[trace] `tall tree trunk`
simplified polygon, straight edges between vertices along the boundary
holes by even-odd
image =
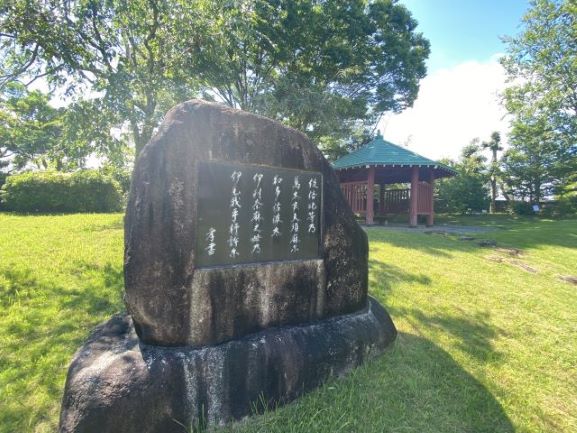
[[[497,149],[493,147],[492,152],[491,177],[491,201],[489,210],[490,214],[494,214],[496,211],[496,206],[497,184],[496,176],[497,168]]]
[[[496,194],[497,188],[496,177],[493,175],[491,178],[491,197],[490,210],[490,214],[494,214],[496,211]]]
[[[135,156],[138,156],[142,149],[148,142],[152,137],[154,130],[154,126],[152,123],[152,119],[146,119],[144,125],[140,128],[136,121],[131,121],[132,137],[134,142],[135,148]]]
[[[507,191],[503,183],[501,182],[500,181],[499,185],[502,192],[503,196],[508,203],[511,201],[511,198],[507,192]]]

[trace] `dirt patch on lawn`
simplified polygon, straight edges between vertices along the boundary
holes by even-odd
[[[502,254],[512,257],[519,257],[522,255],[522,251],[520,249],[514,248],[496,248],[496,251]]]
[[[504,263],[509,265],[514,266],[527,272],[535,274],[538,273],[538,270],[519,259],[522,255],[522,251],[520,249],[512,248],[495,248],[495,252],[500,254],[487,255],[485,259],[499,263]]]
[[[577,276],[567,275],[559,275],[558,278],[562,281],[572,284],[577,286]]]

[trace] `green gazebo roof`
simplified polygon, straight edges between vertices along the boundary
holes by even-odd
[[[384,140],[379,133],[373,140],[362,147],[351,153],[344,156],[333,163],[333,168],[337,170],[352,168],[371,166],[386,166],[407,167],[411,166],[428,167],[445,172],[448,177],[457,173],[451,168],[417,154],[407,149]]]

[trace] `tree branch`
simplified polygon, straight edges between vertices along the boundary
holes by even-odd
[[[23,65],[13,72],[0,77],[0,89],[4,85],[13,80],[27,71],[30,67],[37,59],[40,46],[36,42],[36,44],[29,60]]]

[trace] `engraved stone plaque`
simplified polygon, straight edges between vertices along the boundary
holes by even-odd
[[[322,222],[322,173],[276,167],[206,161],[200,161],[197,165],[198,172],[197,235],[195,249],[196,267],[202,267],[288,260],[298,260],[318,258],[320,253]]]
[[[366,233],[358,225],[342,194],[336,175],[319,150],[301,133],[271,120],[215,104],[192,100],[169,112],[156,137],[143,150],[136,161],[126,218],[125,243],[125,301],[139,337],[144,343],[168,346],[202,346],[218,344],[272,327],[307,323],[361,310],[367,306],[368,253]]]

